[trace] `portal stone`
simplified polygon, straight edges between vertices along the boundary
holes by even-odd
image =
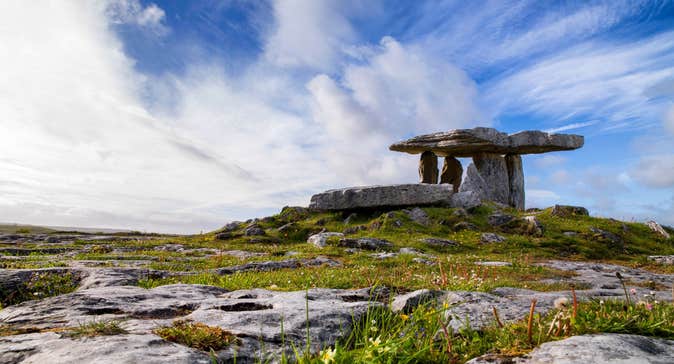
[[[513,154],[505,156],[509,180],[509,205],[519,210],[524,210],[525,208],[524,173],[523,175],[522,159],[520,155]]]
[[[505,160],[501,155],[489,153],[479,153],[472,158],[479,174],[485,182],[487,199],[493,201],[505,204],[509,204],[509,183],[508,172]]]
[[[440,178],[440,183],[448,183],[453,185],[453,192],[458,193],[462,178],[463,170],[461,163],[455,158],[450,156],[446,156],[444,160],[442,171]]]
[[[420,183],[437,184],[438,178],[437,157],[433,152],[427,151],[422,153],[420,158],[419,169]]]

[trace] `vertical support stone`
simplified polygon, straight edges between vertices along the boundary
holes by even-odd
[[[420,183],[437,184],[438,180],[437,156],[433,153],[429,151],[426,151],[421,154],[419,165],[419,169]]]
[[[474,163],[470,163],[466,171],[466,177],[460,187],[460,193],[465,193],[472,192],[477,196],[479,200],[489,199],[489,196],[487,194],[487,187],[486,183],[479,173]]]
[[[506,155],[505,158],[509,179],[509,204],[519,210],[525,210],[525,201],[524,178],[522,162],[521,156],[516,154],[512,154],[510,155]]]
[[[457,193],[461,184],[463,169],[460,161],[453,157],[448,156],[444,158],[443,166],[440,178],[440,184],[447,183],[452,184],[454,193]]]
[[[484,181],[486,185],[486,195],[487,199],[504,204],[509,204],[509,178],[506,163],[504,157],[499,154],[485,153],[480,153],[473,156],[473,161],[477,171]]]

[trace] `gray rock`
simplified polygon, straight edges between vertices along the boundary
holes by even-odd
[[[480,241],[483,243],[500,243],[506,241],[506,238],[500,235],[493,233],[482,233]]]
[[[445,183],[452,184],[454,193],[458,193],[462,180],[463,169],[460,161],[453,157],[447,155],[444,159],[443,167],[440,178],[440,183]]]
[[[436,238],[424,238],[420,240],[426,244],[433,246],[446,247],[453,247],[460,246],[460,243],[457,242],[453,240]]]
[[[586,208],[578,206],[560,205],[555,205],[551,213],[552,215],[560,217],[581,216],[589,216],[589,212]]]
[[[468,230],[474,231],[478,231],[479,229],[477,226],[469,222],[463,221],[457,223],[451,228],[455,231]]]
[[[506,204],[510,203],[509,190],[509,179],[508,172],[505,160],[500,154],[480,153],[473,156],[473,162],[477,169],[477,171],[484,181],[486,185],[486,196],[488,200]]]
[[[544,363],[557,364],[577,363],[590,364],[636,363],[651,364],[666,364],[674,362],[674,341],[658,338],[654,338],[636,335],[620,334],[594,334],[590,335],[575,336],[562,340],[544,343],[525,356],[512,358],[489,354],[470,360],[466,364],[540,364]]]
[[[393,244],[387,240],[374,238],[360,238],[354,239],[348,238],[344,238],[339,240],[339,246],[350,248],[354,248],[368,250],[384,250],[392,248]]]
[[[657,262],[655,263],[666,265],[674,265],[674,255],[661,255],[659,256],[649,256],[646,258],[650,261]]]
[[[390,150],[417,154],[430,151],[439,156],[470,157],[478,153],[509,154],[526,154],[578,149],[584,145],[584,138],[578,135],[562,134],[551,134],[539,131],[524,131],[509,135],[492,128],[477,127],[472,129],[457,129],[438,133],[423,135],[393,144],[389,148]]]
[[[346,225],[347,225],[351,224],[358,216],[357,213],[351,213],[344,219],[343,223]]]
[[[309,208],[315,210],[337,211],[364,208],[395,207],[431,205],[449,205],[452,194],[452,186],[444,184],[408,184],[406,185],[399,185],[354,187],[328,191],[312,196]]]
[[[611,232],[601,229],[593,227],[590,227],[590,232],[594,234],[592,238],[598,241],[608,243],[617,247],[622,248],[623,244],[623,239],[619,236]]]
[[[391,310],[394,312],[399,312],[410,313],[417,307],[420,305],[433,303],[445,293],[443,291],[423,289],[400,295],[395,297],[391,305]]]
[[[61,239],[59,237],[55,236],[49,236],[44,239],[45,243],[54,244],[60,243],[61,241]]]
[[[246,236],[262,236],[266,235],[265,230],[260,227],[257,225],[253,225],[245,229],[244,234]]]
[[[404,210],[404,211],[412,221],[422,225],[427,226],[430,222],[429,218],[427,214],[423,209],[416,207],[410,210]]]
[[[226,224],[221,230],[221,231],[226,232],[231,232],[236,230],[240,228],[242,224],[242,222],[234,221]]]
[[[462,191],[452,195],[450,201],[450,207],[456,207],[466,209],[470,209],[478,206],[482,203],[482,199],[480,194],[476,192],[472,191]]]
[[[505,156],[506,165],[509,178],[509,205],[521,211],[525,210],[525,200],[524,177],[522,162],[522,159],[520,155],[515,155],[511,154]]]
[[[400,254],[393,252],[380,252],[378,253],[369,254],[372,258],[381,260],[385,259],[394,258],[398,256]]]
[[[670,239],[670,235],[661,225],[654,221],[647,221],[645,224],[654,232],[662,237],[666,239]]]
[[[229,232],[223,232],[215,234],[215,238],[217,240],[227,240],[231,239],[236,236],[233,233]]]
[[[419,165],[419,171],[420,183],[424,183],[435,184],[438,182],[438,177],[437,156],[431,152],[427,151],[421,154]]]
[[[219,268],[212,270],[215,273],[222,275],[227,275],[240,272],[257,271],[270,271],[284,269],[289,269],[298,268],[304,266],[320,266],[326,264],[332,266],[338,266],[342,263],[331,259],[319,256],[314,258],[298,260],[299,259],[292,259],[276,261],[252,262],[240,265],[228,267]]]
[[[478,261],[480,262],[475,262],[476,265],[484,266],[497,267],[501,267],[512,266],[512,263],[508,262],[496,261]]]
[[[333,232],[324,232],[316,234],[315,234],[309,237],[307,241],[307,243],[313,244],[315,246],[321,248],[327,245],[327,239],[331,237],[343,237],[344,235],[343,233]]]
[[[511,215],[500,213],[496,213],[488,216],[488,221],[489,225],[495,227],[507,224],[515,219],[515,217]]]
[[[458,193],[466,193],[463,199],[468,199],[472,201],[476,199],[480,201],[480,202],[474,206],[480,205],[483,199],[488,199],[488,188],[487,183],[480,174],[477,169],[474,163],[470,163],[466,171],[466,175],[465,179],[461,185]],[[471,208],[466,206],[460,206],[466,208]],[[467,195],[467,193],[473,193],[471,195]]]
[[[278,228],[277,229],[278,232],[281,233],[286,233],[292,231],[296,229],[298,225],[294,222],[290,222],[290,223],[285,224]]]
[[[522,220],[525,224],[525,233],[529,235],[538,236],[542,236],[544,232],[544,228],[540,221],[534,216],[524,216]]]
[[[355,225],[357,226],[352,226],[348,227],[343,230],[343,234],[347,235],[354,234],[360,231],[367,230],[367,227],[363,225]]]

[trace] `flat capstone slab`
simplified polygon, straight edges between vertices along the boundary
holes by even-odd
[[[331,190],[312,196],[309,208],[313,210],[326,211],[336,211],[373,208],[436,205],[450,205],[453,189],[451,184],[402,184],[396,185],[354,187]]]
[[[471,129],[458,129],[442,132],[418,136],[391,145],[389,149],[393,151],[406,152],[412,154],[417,154],[430,151],[439,156],[471,157],[479,153],[508,154],[535,154],[556,151],[574,150],[582,147],[584,143],[584,136],[569,134],[552,134],[540,131],[524,131],[512,134],[503,133],[491,128],[478,127]]]

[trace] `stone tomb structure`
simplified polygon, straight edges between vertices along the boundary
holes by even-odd
[[[390,150],[420,155],[419,172],[420,184],[358,187],[327,191],[313,196],[309,207],[318,210],[347,210],[352,209],[442,204],[457,207],[469,207],[487,199],[523,210],[525,206],[524,178],[521,155],[572,150],[582,147],[584,143],[584,136],[567,134],[552,134],[539,131],[524,131],[513,134],[502,133],[492,128],[479,127],[471,129],[459,129],[414,137],[391,145]],[[457,158],[471,157],[473,162],[467,167],[465,179],[462,184],[463,168]],[[438,157],[444,157],[442,171],[438,177]]]

